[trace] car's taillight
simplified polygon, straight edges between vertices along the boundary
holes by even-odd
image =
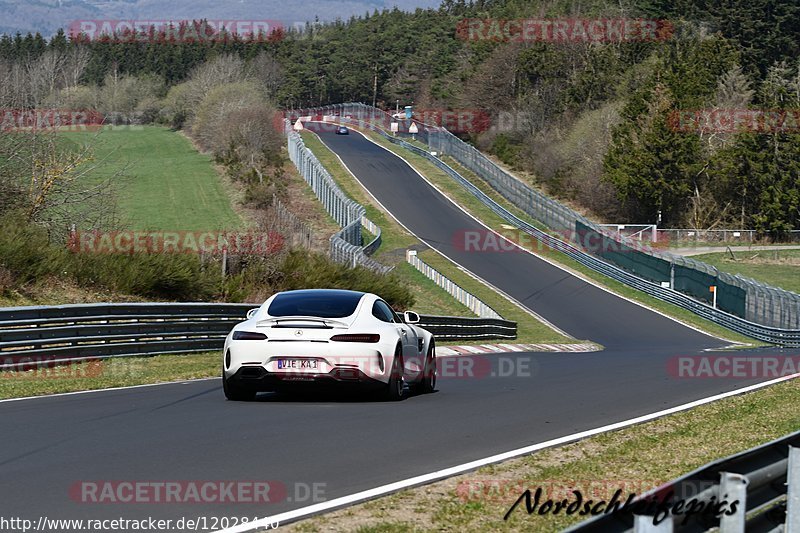
[[[352,342],[375,343],[379,342],[380,338],[380,334],[338,334],[340,335],[335,335],[330,338],[331,341],[348,342]]]
[[[263,340],[268,339],[266,335],[262,333],[245,331],[235,331],[233,335],[232,340]]]

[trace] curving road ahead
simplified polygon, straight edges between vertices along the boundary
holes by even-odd
[[[719,341],[590,284],[528,253],[516,252],[476,251],[465,243],[465,232],[485,233],[485,228],[443,196],[402,160],[359,134],[345,136],[333,134],[326,129],[319,134],[327,146],[336,152],[349,169],[383,206],[408,229],[429,245],[511,296],[574,337],[598,342],[609,348],[660,346],[682,350],[719,346]]]
[[[479,227],[433,189],[397,157],[355,134],[346,137],[322,136],[384,206],[421,238],[578,338],[588,338],[606,345],[606,351],[586,354],[517,354],[468,358],[466,366],[444,368],[436,394],[415,396],[396,404],[366,402],[340,397],[301,398],[264,395],[252,403],[225,402],[218,379],[15,401],[0,402],[0,506],[0,516],[64,518],[165,518],[227,516],[262,516],[307,506],[310,488],[316,488],[318,496],[330,499],[543,441],[639,416],[761,381],[757,379],[677,379],[669,370],[674,356],[695,354],[723,343],[607,293],[525,253],[488,254],[464,253],[452,245],[453,232]],[[79,482],[234,481],[273,480],[288,493],[272,504],[158,503],[87,503],[73,490]]]

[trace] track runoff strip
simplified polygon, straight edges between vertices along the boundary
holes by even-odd
[[[779,378],[705,398],[653,413],[589,430],[565,436],[466,463],[388,484],[291,511],[286,512],[229,528],[219,530],[215,533],[239,533],[255,531],[261,528],[274,528],[319,514],[360,503],[406,489],[431,483],[474,470],[484,466],[501,462],[548,448],[566,444],[607,432],[621,429],[650,421],[730,397],[750,392],[799,377],[800,373]]]

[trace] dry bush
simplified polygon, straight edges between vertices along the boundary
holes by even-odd
[[[237,124],[230,119],[231,115],[245,110],[258,108],[266,104],[257,84],[253,82],[246,81],[221,85],[214,87],[198,106],[192,128],[192,135],[204,149],[220,155],[226,151],[237,134]],[[271,127],[271,122],[259,124],[263,128]]]

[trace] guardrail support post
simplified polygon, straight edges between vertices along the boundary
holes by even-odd
[[[747,498],[747,487],[749,482],[747,477],[740,474],[726,472],[722,472],[720,485],[718,503],[727,500],[729,510],[731,502],[738,501],[736,513],[729,515],[723,513],[720,518],[720,529],[721,533],[745,533]]]
[[[787,506],[785,528],[785,533],[800,533],[800,447],[794,447],[790,446],[787,474]]]
[[[670,288],[675,291],[675,265],[674,261],[671,261],[670,266]]]
[[[672,533],[673,529],[673,518],[671,515],[667,517],[657,525],[653,523],[653,516],[643,515],[634,515],[634,524],[633,533]]]

